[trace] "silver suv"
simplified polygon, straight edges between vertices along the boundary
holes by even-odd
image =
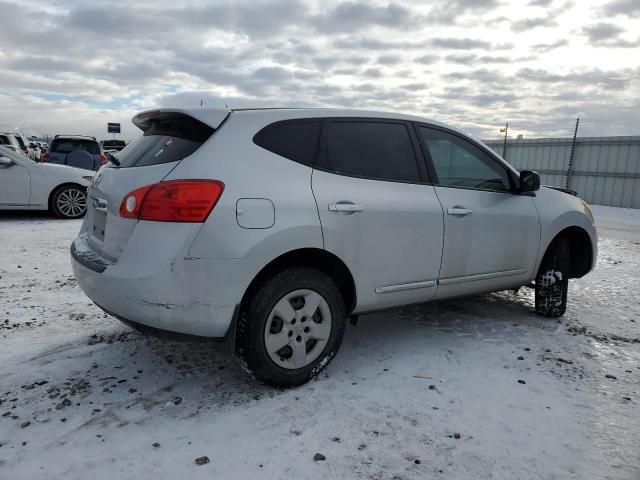
[[[347,318],[371,311],[432,300],[520,287],[535,282],[535,309],[544,316],[561,316],[566,308],[568,280],[589,273],[596,259],[597,239],[590,207],[571,192],[540,187],[537,173],[515,170],[484,144],[457,129],[423,118],[397,114],[346,110],[306,109],[231,110],[202,108],[153,110],[139,114],[132,121],[144,134],[118,155],[117,162],[102,166],[89,190],[88,214],[71,248],[73,270],[81,288],[100,308],[131,325],[146,330],[160,329],[201,336],[230,338],[239,361],[258,379],[276,386],[301,385],[323,369],[339,349]]]

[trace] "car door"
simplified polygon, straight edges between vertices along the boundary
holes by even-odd
[[[480,145],[455,132],[429,126],[416,126],[416,133],[435,184],[435,190],[444,210],[444,240],[442,262],[438,283],[437,298],[515,287],[529,282],[533,275],[540,241],[540,221],[532,196],[516,194],[513,185],[516,173]]]
[[[432,185],[426,183],[426,169],[417,159],[411,126],[403,121],[357,119],[327,119],[323,124],[319,154],[312,176],[312,188],[319,212],[325,249],[335,254],[345,262],[354,277],[357,295],[356,312],[428,300],[434,295],[441,257],[443,234],[443,212]]]
[[[29,205],[30,191],[30,177],[29,170],[16,159],[16,155],[8,152],[0,151],[0,155],[13,163],[6,165],[0,165],[0,206],[25,206]]]

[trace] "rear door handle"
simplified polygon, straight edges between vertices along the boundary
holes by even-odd
[[[449,215],[460,216],[464,216],[468,215],[472,213],[472,210],[467,208],[461,207],[451,207],[453,208],[448,208],[447,212]]]
[[[361,205],[349,203],[338,203],[334,204],[328,204],[328,211],[339,212],[354,213],[363,211],[363,206]]]

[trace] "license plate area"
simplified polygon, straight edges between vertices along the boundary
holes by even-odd
[[[106,227],[106,220],[107,216],[106,212],[98,210],[94,210],[93,217],[92,228],[91,235],[97,239],[102,242],[104,242],[105,233]]]
[[[89,235],[102,244],[104,242],[107,217],[107,203],[105,200],[92,196],[91,197],[92,206],[89,225]]]

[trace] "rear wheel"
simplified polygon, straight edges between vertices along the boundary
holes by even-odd
[[[241,362],[257,379],[274,386],[289,387],[303,384],[318,374],[336,354],[343,338],[346,316],[343,298],[333,280],[323,272],[307,267],[299,267],[285,270],[274,275],[259,288],[246,310],[240,316],[236,333],[236,354]]]
[[[52,197],[51,206],[53,213],[60,218],[72,219],[81,217],[86,213],[87,205],[87,195],[85,189],[76,185],[66,185],[57,189]]]
[[[544,316],[553,317],[560,317],[565,313],[567,300],[569,273],[570,271],[570,250],[569,241],[565,238],[561,238],[556,240],[544,258],[535,281],[535,306],[536,312]]]

